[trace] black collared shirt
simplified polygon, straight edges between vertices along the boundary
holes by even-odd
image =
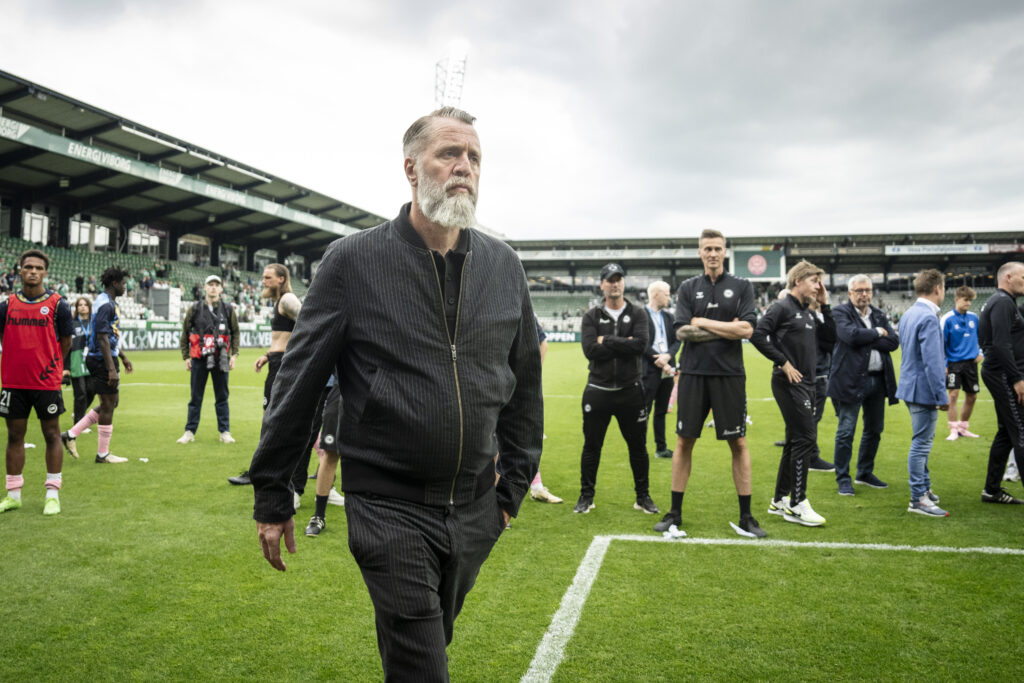
[[[443,255],[434,250],[430,250],[436,267],[449,335],[453,343],[456,335],[457,316],[461,292],[461,283],[463,268],[469,249],[470,233],[469,229],[461,229],[455,248]],[[404,204],[395,223],[404,239],[418,248],[427,249],[425,242],[409,221],[410,204]]]

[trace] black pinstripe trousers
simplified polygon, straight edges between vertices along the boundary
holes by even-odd
[[[485,560],[504,528],[504,521],[493,487],[482,496],[469,504],[454,506],[431,506],[364,493],[346,492],[346,511],[349,548],[360,569],[374,605],[378,645],[386,681],[448,681],[446,646],[452,639],[454,621]]]

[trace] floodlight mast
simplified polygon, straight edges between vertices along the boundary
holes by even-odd
[[[453,41],[449,46],[447,55],[437,62],[435,68],[435,103],[437,108],[460,105],[466,69],[468,46],[464,41]]]

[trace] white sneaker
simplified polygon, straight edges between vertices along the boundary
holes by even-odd
[[[530,494],[532,499],[540,502],[556,504],[564,502],[562,501],[564,500],[550,493],[546,486],[538,486],[536,487],[531,487]]]
[[[183,435],[183,436],[178,439],[176,443],[182,444],[186,444],[195,441],[195,436],[192,431],[186,430]]]
[[[294,509],[297,510],[300,508],[301,504],[301,498],[298,493],[294,493]]]
[[[337,491],[335,487],[332,487],[329,492],[328,497],[328,504],[339,506],[344,506],[345,502],[344,496]]]
[[[789,508],[790,496],[784,496],[778,500],[772,500],[769,505],[767,512],[774,515],[781,516],[785,516],[785,511]]]
[[[236,441],[231,435],[229,431],[225,431],[220,433],[219,439],[221,443],[235,443]]]
[[[783,518],[787,521],[800,524],[806,526],[818,526],[822,525],[826,522],[825,518],[817,514],[812,508],[807,499],[805,499],[796,505],[787,507]]]

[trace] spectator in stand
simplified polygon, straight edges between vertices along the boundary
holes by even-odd
[[[98,292],[98,288],[95,277],[94,275],[90,275],[86,287],[86,292],[91,295],[94,299]]]
[[[83,293],[83,289],[85,281],[83,274],[77,274],[75,280],[75,293]]]

